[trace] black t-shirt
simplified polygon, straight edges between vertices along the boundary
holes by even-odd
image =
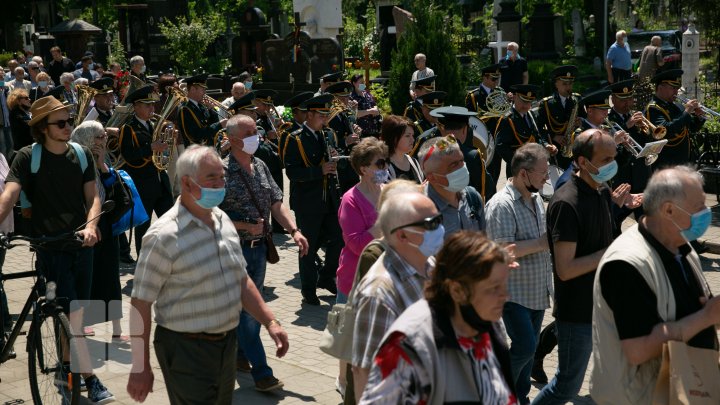
[[[528,71],[527,62],[524,58],[519,57],[514,61],[507,59],[500,60],[501,78],[500,87],[508,91],[510,90],[510,86],[523,83],[523,73]]]
[[[604,298],[613,312],[613,315],[620,340],[629,339],[649,335],[655,325],[663,322],[657,311],[657,297],[635,267],[626,262],[617,260],[606,263],[600,276],[601,290]],[[641,223],[639,227],[640,232],[661,258],[672,289],[676,304],[676,320],[680,319],[698,311],[702,308],[699,298],[703,296],[703,290],[693,272],[687,259],[692,247],[686,244],[680,247],[678,257],[668,250],[649,233]],[[715,328],[711,326],[701,331],[688,342],[689,346],[718,350]],[[681,261],[682,267],[677,260]]]
[[[66,152],[60,156],[42,148],[40,167],[36,174],[31,174],[31,164],[32,146],[28,146],[18,151],[14,159],[6,181],[19,183],[28,197],[32,204],[32,215],[31,224],[34,235],[54,235],[71,231],[84,223],[87,218],[87,210],[83,188],[85,183],[95,181],[95,174],[93,156],[87,147],[82,147],[88,163],[84,173],[73,147],[68,146]]]
[[[548,234],[551,252],[554,256],[553,242],[576,242],[575,258],[586,256],[608,247],[613,241],[613,222],[609,205],[611,200],[609,190],[604,187],[598,190],[593,189],[582,179],[573,175],[569,181],[555,192],[548,206],[547,217]],[[559,320],[567,322],[588,323],[592,321],[594,271],[566,281],[560,280],[554,270],[555,294],[554,316]]]

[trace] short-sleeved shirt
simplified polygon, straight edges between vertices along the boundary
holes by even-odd
[[[385,251],[358,284],[355,291],[356,313],[356,319],[353,338],[352,364],[362,368],[369,368],[373,365],[374,356],[382,341],[383,337],[393,323],[405,309],[423,297],[424,283],[428,280],[398,255],[393,248],[387,245]]]
[[[616,41],[609,49],[606,57],[610,62],[611,67],[613,68],[625,70],[630,70],[632,66],[631,53],[629,45],[627,42],[621,47]]]
[[[605,263],[600,276],[601,291],[605,300],[611,308],[620,340],[630,339],[648,335],[656,325],[663,322],[657,311],[658,298],[665,299],[656,295],[634,266],[626,262],[618,260]],[[703,289],[700,285],[691,268],[687,256],[691,251],[691,247],[687,244],[680,246],[678,255],[674,254],[662,245],[640,222],[639,229],[642,236],[659,255],[672,289],[676,305],[675,319],[681,319],[702,309],[702,305],[699,298],[704,296]],[[690,346],[718,350],[717,337],[714,326],[709,326],[687,341]]]
[[[235,329],[239,321],[239,315],[242,308],[240,284],[247,274],[239,237],[230,218],[219,208],[212,208],[213,228],[209,227],[185,208],[178,199],[171,209],[151,225],[143,239],[143,245],[136,266],[132,297],[149,302],[155,302],[155,320],[158,325],[177,332],[201,333],[220,333]]]
[[[511,243],[544,237],[547,230],[544,206],[542,198],[536,193],[531,194],[531,202],[526,201],[514,186],[509,181],[505,187],[492,197],[486,206],[485,214],[488,237],[498,243]],[[511,272],[508,280],[509,300],[530,309],[537,310],[543,310],[550,307],[549,298],[553,291],[552,286],[552,267],[550,253],[546,250],[521,257],[517,259],[519,267]]]
[[[226,195],[220,207],[232,220],[244,222],[254,221],[258,218],[263,218],[266,224],[269,224],[272,204],[283,200],[283,194],[273,179],[267,166],[262,160],[252,157],[251,162],[253,169],[252,175],[246,172],[231,154],[224,159],[223,163],[226,168]],[[265,235],[250,235],[247,231],[237,230],[243,240],[252,240]],[[263,212],[259,212],[252,198],[250,192],[254,196]],[[250,185],[251,191],[247,187],[246,182]]]
[[[547,215],[548,236],[552,255],[554,242],[576,242],[575,258],[586,256],[607,248],[613,241],[613,222],[610,208],[611,200],[609,190],[605,187],[595,190],[578,176],[573,175],[569,181],[555,192],[548,206]],[[564,281],[557,277],[557,271],[554,271],[555,300],[554,315],[560,321],[580,323],[592,323],[593,295],[592,291],[595,274],[594,270],[577,277]]]
[[[18,151],[14,159],[6,182],[12,182],[19,183],[32,204],[32,212],[31,225],[34,235],[56,235],[76,229],[87,220],[87,211],[84,187],[86,183],[95,181],[96,174],[92,155],[88,148],[82,147],[88,166],[83,170],[74,148],[68,146],[63,154],[55,154],[42,147],[40,166],[36,174],[31,174],[31,166],[32,146],[25,147]]]
[[[478,202],[475,210],[468,194],[468,187],[460,192],[458,207],[456,208],[451,205],[442,197],[428,184],[425,188],[425,193],[433,202],[438,209],[439,213],[443,215],[443,224],[445,231],[445,239],[455,232],[462,230],[484,231],[486,227],[484,209],[482,199],[476,191],[475,196]]]
[[[527,63],[526,59],[518,56],[514,61],[508,58],[506,58],[500,61],[501,76],[500,83],[500,87],[504,89],[510,89],[511,85],[523,84],[523,74],[528,71]]]

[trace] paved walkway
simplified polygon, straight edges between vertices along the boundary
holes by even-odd
[[[316,345],[326,322],[326,314],[334,301],[334,297],[319,290],[322,305],[318,307],[302,305],[297,264],[297,249],[287,235],[276,235],[275,240],[282,260],[277,264],[268,266],[264,297],[289,334],[290,340],[290,350],[283,360],[275,358],[271,342],[263,330],[263,338],[271,366],[276,374],[285,384],[284,389],[269,394],[256,392],[249,374],[238,373],[233,403],[262,404],[288,404],[301,403],[340,404],[340,395],[335,391],[334,382],[338,369],[337,361],[321,352]],[[115,396],[119,404],[133,404],[125,390],[130,362],[130,347],[103,343],[110,341],[109,325],[95,325],[96,337],[89,338],[94,364],[101,379]],[[0,365],[0,404],[31,403],[27,366],[27,355],[24,350],[25,337],[21,336],[16,345],[18,358]],[[11,312],[17,316],[26,299],[31,285],[31,280],[10,280],[5,285],[10,303]],[[17,248],[8,252],[3,272],[18,272],[30,269],[31,258],[27,249]],[[702,259],[703,269],[713,291],[720,291],[720,256],[713,254],[705,254]],[[153,354],[151,360],[155,375],[154,391],[145,402],[157,405],[169,403],[160,370]],[[123,288],[124,312],[123,326],[127,332],[127,315],[129,307],[129,295],[132,289],[133,271],[132,266],[122,266],[121,271],[121,284]],[[705,237],[720,254],[720,218],[717,214],[720,207],[715,207],[713,226]],[[557,365],[557,354],[554,352],[546,358],[544,365],[548,375],[552,377]],[[589,387],[587,375],[582,391],[573,402],[579,404],[592,403],[587,396]],[[708,206],[716,206],[715,196],[708,197]],[[537,394],[539,385],[535,385],[531,392],[531,398]],[[544,325],[553,319],[547,310]],[[629,226],[633,220],[628,220],[625,225]]]

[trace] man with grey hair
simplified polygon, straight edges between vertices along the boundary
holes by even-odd
[[[602,257],[594,280],[593,343],[594,366],[591,383],[591,393],[595,403],[619,405],[651,402],[660,367],[664,342],[681,341],[692,347],[718,350],[717,331],[715,325],[720,324],[720,298],[712,296],[703,274],[699,257],[688,242],[703,235],[710,225],[712,214],[706,205],[702,177],[693,167],[677,166],[657,171],[646,186],[643,207],[646,215],[613,242]]]
[[[519,45],[514,42],[510,42],[507,46],[507,50],[506,57],[499,62],[501,72],[500,87],[509,90],[513,85],[528,84],[529,80],[529,76],[527,64],[527,60],[519,55]]]
[[[605,66],[607,73],[607,78],[609,83],[612,84],[619,81],[630,79],[632,74],[632,67],[631,52],[629,44],[626,42],[627,34],[624,30],[621,30],[616,33],[616,42],[610,46],[606,57]]]
[[[485,229],[485,215],[481,196],[475,188],[469,185],[470,176],[458,141],[452,134],[442,137],[436,137],[426,142],[422,147],[419,154],[422,169],[426,180],[425,193],[433,202],[442,215],[446,237],[460,229],[481,231]]]
[[[146,71],[146,67],[143,56],[138,55],[132,56],[129,62],[131,71],[130,74],[140,79],[144,82],[147,82],[147,78],[145,73]]]
[[[222,105],[228,108],[235,102],[242,98],[246,93],[245,85],[241,82],[237,82],[232,85],[231,92],[231,96],[222,101]]]
[[[40,72],[40,67],[37,62],[33,61],[31,61],[27,63],[29,78],[31,83],[31,87],[34,89],[38,86],[36,77]]]
[[[640,59],[638,71],[638,76],[642,79],[649,80],[656,74],[657,70],[665,64],[661,46],[662,44],[662,40],[660,36],[653,36],[649,45],[645,46],[642,52]]]
[[[180,156],[177,163],[177,172],[182,188],[181,195],[169,212],[155,222],[144,237],[145,246],[138,257],[131,302],[130,323],[132,339],[132,368],[126,390],[135,401],[143,402],[152,389],[154,378],[150,361],[151,308],[154,301],[156,326],[154,346],[171,403],[196,403],[231,404],[235,382],[236,328],[241,310],[245,310],[266,328],[277,348],[276,355],[281,358],[288,351],[288,337],[247,274],[240,240],[232,221],[218,206],[223,200],[225,192],[225,171],[219,156],[213,148],[193,144]]]
[[[428,277],[426,266],[427,259],[438,251],[443,244],[444,229],[442,225],[442,216],[430,199],[418,192],[398,192],[385,202],[379,212],[378,220],[387,248],[356,287],[355,294],[356,316],[353,339],[352,359],[355,395],[358,402],[367,382],[370,368],[374,360],[374,356],[386,331],[405,309],[423,297],[424,284]]]
[[[25,69],[18,66],[13,70],[14,76],[14,80],[8,82],[6,85],[8,87],[12,90],[17,89],[25,89],[29,93],[32,89],[31,81],[25,80]]]
[[[410,82],[410,90],[411,98],[413,98],[415,86],[415,80],[422,79],[427,77],[434,76],[434,71],[430,68],[425,65],[427,60],[426,55],[422,53],[417,53],[414,58],[414,62],[417,70],[413,72]],[[434,83],[433,85],[433,91],[434,89]]]
[[[13,80],[15,74],[15,70],[19,65],[18,61],[15,59],[11,59],[8,63],[8,71],[5,75],[5,82],[9,82]]]
[[[510,349],[510,360],[513,380],[520,403],[529,403],[530,379],[534,355],[545,311],[550,305],[550,295],[553,291],[552,282],[552,267],[545,224],[546,220],[543,200],[538,191],[549,177],[549,154],[543,146],[537,143],[527,143],[516,150],[511,162],[511,176],[504,187],[487,202],[485,215],[487,226],[486,230],[489,238],[499,243],[515,244],[514,252],[520,267],[511,272],[508,282],[508,291],[511,298],[504,304],[503,321],[512,343]]]
[[[63,88],[63,95],[64,101],[70,104],[76,104],[77,95],[73,84],[75,80],[73,73],[69,72],[65,72],[60,75],[60,84]]]

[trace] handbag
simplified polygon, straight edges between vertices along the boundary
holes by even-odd
[[[320,350],[329,355],[336,358],[350,363],[352,359],[352,350],[356,309],[354,303],[355,290],[360,281],[361,277],[360,271],[356,271],[351,290],[348,295],[348,300],[346,304],[334,304],[332,308],[328,313],[326,326],[320,338],[319,346]]]
[[[720,370],[718,362],[718,351],[708,349],[691,347],[683,342],[669,341],[663,345],[662,362],[653,396],[653,405],[688,405],[692,404],[707,405],[720,403]]]
[[[268,221],[264,222],[264,231],[265,235],[264,238],[266,246],[266,259],[267,263],[274,264],[279,263],[279,255],[276,247],[273,240],[272,235]],[[244,183],[253,204],[263,218],[266,217],[265,213],[260,207],[260,205],[256,199],[251,187],[245,176],[241,174],[240,177]]]
[[[112,224],[112,233],[114,237],[126,231],[142,224],[148,221],[149,217],[142,203],[141,199],[132,179],[126,171],[122,170],[116,170],[116,174],[118,175],[118,181],[122,181],[131,192],[133,204],[131,208],[120,217],[117,221]]]
[[[115,181],[108,189],[107,187],[106,199],[114,201],[115,204],[113,210],[106,214],[110,223],[115,223],[127,212],[133,208],[134,204],[131,191],[127,183],[123,181],[121,176],[115,173]]]

